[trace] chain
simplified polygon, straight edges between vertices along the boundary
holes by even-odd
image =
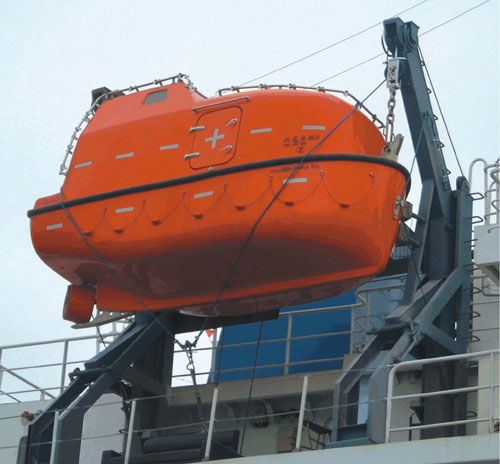
[[[389,91],[389,99],[387,104],[388,110],[386,121],[386,126],[384,131],[385,139],[386,144],[393,141],[394,137],[394,124],[395,116],[394,111],[396,103],[396,87],[391,87]]]
[[[197,384],[196,377],[195,367],[194,363],[192,350],[195,345],[188,341],[186,341],[183,348],[186,354],[188,361],[186,368],[190,373],[194,388],[197,405],[198,412],[200,423],[204,431],[206,431],[206,427],[202,407],[201,395]]]
[[[388,110],[384,132],[385,141],[386,145],[394,140],[394,125],[395,115],[394,111],[396,103],[396,93],[399,86],[399,74],[400,58],[392,58],[387,60],[387,86],[389,89],[389,99],[387,104]]]

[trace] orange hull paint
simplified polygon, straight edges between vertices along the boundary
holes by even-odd
[[[166,100],[144,105],[148,90],[104,101],[81,136],[62,189],[63,200],[82,234],[107,262],[113,273],[94,255],[61,208],[59,194],[38,200],[30,214],[33,245],[43,261],[74,285],[95,287],[97,308],[105,310],[138,311],[144,310],[123,283],[152,310],[178,310],[207,315],[254,223],[284,183],[285,188],[260,222],[215,310],[214,315],[233,315],[263,311],[340,294],[365,282],[384,269],[395,240],[400,218],[395,212],[396,198],[405,196],[406,172],[398,164],[379,159],[383,140],[376,127],[358,111],[314,150],[290,181],[286,182],[297,161],[353,108],[345,102],[325,93],[290,90],[266,90],[235,94],[205,100],[179,83],[160,88],[168,91]]]

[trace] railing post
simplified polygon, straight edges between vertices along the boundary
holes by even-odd
[[[2,354],[2,350],[0,347],[0,391],[2,390],[2,386],[3,374],[4,371],[1,362]]]
[[[302,435],[302,431],[306,404],[307,391],[308,387],[308,381],[309,377],[305,376],[303,380],[303,385],[301,399],[299,415],[297,428],[297,432],[296,445],[294,451],[300,451],[300,447]]]
[[[215,381],[216,364],[217,354],[217,343],[218,329],[216,328],[215,327],[212,337],[211,361],[211,366],[210,370],[209,383],[214,383]]]
[[[125,451],[124,464],[129,464],[133,434],[133,427],[135,419],[137,400],[133,400],[132,404],[128,430],[127,435],[126,447]]]
[[[386,413],[385,436],[385,443],[390,443],[391,437],[391,426],[392,404],[393,390],[394,380],[394,376],[397,366],[394,366],[389,373],[388,380],[388,384],[386,404]]]
[[[489,422],[489,434],[494,433],[494,428],[495,406],[494,392],[495,378],[495,364],[494,359],[495,355],[493,351],[490,354],[489,390],[489,409],[490,413]]]
[[[284,375],[288,375],[289,373],[290,352],[291,348],[292,327],[293,321],[293,317],[291,313],[288,313],[287,320],[287,324],[286,347],[285,354],[284,371]]]
[[[207,435],[207,439],[205,449],[205,453],[203,461],[208,461],[210,458],[211,446],[214,427],[216,410],[218,397],[218,387],[214,387],[213,396],[210,415],[209,426]]]
[[[64,385],[65,381],[66,373],[67,362],[68,350],[69,341],[67,339],[64,343],[63,359],[62,364],[61,374],[60,393],[64,389]]]
[[[60,411],[56,409],[54,416],[53,427],[52,438],[51,447],[50,460],[50,464],[55,464],[56,461],[55,461],[58,444],[57,442],[57,438],[59,422],[59,417]]]

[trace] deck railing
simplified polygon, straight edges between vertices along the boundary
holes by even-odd
[[[495,389],[499,389],[498,378],[498,361],[499,349],[486,351],[474,352],[464,354],[402,362],[393,366],[389,374],[388,381],[388,392],[386,402],[386,432],[385,443],[391,442],[391,434],[396,432],[421,430],[441,427],[462,425],[485,422],[489,423],[489,433],[494,433],[495,421],[500,420],[495,415]],[[452,395],[482,391],[483,390],[489,390],[489,411],[488,416],[437,423],[418,425],[412,425],[405,427],[391,427],[391,423],[394,401],[433,397],[444,395]],[[394,395],[394,382],[396,373],[404,371],[413,371],[422,369],[423,365],[435,364],[453,361],[486,359],[489,360],[489,380],[487,384],[429,392],[401,395]]]
[[[41,400],[52,398],[68,384],[68,374],[76,367],[83,364],[87,359],[69,360],[68,354],[71,348],[79,343],[87,342],[86,353],[93,353],[92,344],[95,344],[95,354],[105,347],[104,341],[110,341],[121,334],[118,324],[114,322],[108,333],[27,343],[0,346],[0,404],[7,401],[22,402],[29,393],[32,400],[34,392]],[[366,335],[366,331],[372,329],[382,315],[370,314],[370,293],[402,288],[402,283],[388,285],[381,283],[370,288],[361,288],[356,294],[356,302],[346,305],[322,307],[295,311],[282,311],[279,316],[287,321],[285,336],[261,341],[262,346],[281,343],[285,345],[283,362],[255,366],[259,372],[280,368],[283,375],[287,376],[298,366],[337,363],[341,365],[344,356],[311,358],[306,360],[292,361],[292,343],[308,340],[318,340],[348,335],[360,337],[354,344],[357,351],[362,350],[362,345],[368,341],[370,336]],[[352,330],[336,331],[293,336],[294,324],[302,317],[338,312],[339,311],[352,311]],[[254,366],[229,368],[223,369],[216,365],[217,354],[221,348],[217,345],[217,331],[213,337],[213,342],[192,350],[195,358],[211,351],[211,362],[202,362],[203,368],[196,371],[197,383],[214,382],[224,374],[239,372],[251,372]],[[16,351],[20,353],[29,348],[36,350],[42,346],[52,346],[54,352],[58,349],[63,351],[58,361],[50,363],[34,363],[19,367],[15,367],[2,360],[2,355]],[[175,361],[185,356],[183,350],[174,350],[174,373],[172,378],[177,385],[190,383],[191,375],[188,371],[177,367]],[[59,383],[46,386],[37,385],[41,382],[26,378],[22,371],[32,372],[34,370],[42,371],[53,374],[44,377],[59,378]],[[258,345],[257,340],[247,342],[226,344],[223,347],[224,352],[236,348]],[[25,388],[10,390],[5,389],[5,381],[8,376],[17,380],[16,385],[22,384]],[[55,376],[50,368],[60,369]],[[346,353],[353,349],[352,345],[346,349]],[[315,368],[310,370],[324,370]]]
[[[100,352],[105,346],[102,340],[112,339],[119,335],[119,331],[114,330],[101,335],[92,335],[68,338],[54,339],[45,341],[24,343],[0,346],[0,403],[6,397],[15,402],[22,402],[18,395],[37,393],[40,400],[53,399],[57,393],[62,391],[67,381],[67,376],[69,367],[75,365],[82,364],[87,360],[75,360],[69,361],[68,356],[70,346],[75,346],[82,342],[90,342],[95,345],[95,353]],[[61,362],[30,364],[19,367],[8,367],[2,359],[7,352],[17,351],[18,353],[28,348],[39,349],[44,346],[50,346],[54,351],[62,348]],[[27,379],[22,373],[24,371],[49,369],[50,368],[56,368],[60,369],[59,377],[59,384],[46,387],[42,387],[32,380]],[[6,375],[8,375],[27,388],[19,390],[5,391],[4,384]],[[36,352],[32,352],[32,356],[36,356]]]
[[[308,340],[332,339],[336,337],[350,335],[351,341],[349,352],[359,352],[363,350],[363,345],[369,342],[371,336],[366,334],[381,322],[385,314],[371,314],[371,296],[374,292],[398,289],[403,287],[402,283],[361,289],[356,293],[357,301],[347,305],[323,307],[296,311],[284,311],[278,316],[287,320],[286,336],[260,341],[261,346],[272,344],[285,344],[283,362],[256,366],[257,372],[266,372],[266,370],[279,368],[284,376],[296,372],[298,366],[303,366],[302,372],[310,371],[305,367],[309,365],[323,365],[323,368],[310,368],[311,371],[327,369],[328,362],[341,365],[344,356],[310,358],[306,360],[292,361],[292,343]],[[76,367],[83,364],[87,359],[70,360],[68,354],[71,348],[79,343],[86,342],[90,344],[85,351],[89,353],[93,352],[92,344],[95,344],[95,354],[105,347],[102,341],[110,341],[121,333],[116,323],[108,333],[19,344],[0,346],[0,403],[11,402],[20,402],[26,399],[27,394],[31,394],[31,400],[34,392],[40,400],[52,398],[68,384],[68,374]],[[352,317],[351,326],[352,330],[336,331],[293,336],[293,329],[300,317],[343,311],[351,311]],[[198,383],[215,382],[225,374],[240,372],[252,372],[253,366],[226,368],[217,365],[216,361],[220,348],[216,342],[217,333],[215,333],[211,342],[192,350],[196,360],[201,360],[201,356],[210,352],[212,361],[196,362],[203,367],[195,372]],[[63,350],[58,362],[48,363],[34,363],[19,367],[13,367],[1,358],[7,352],[20,351],[29,348],[37,349],[48,345]],[[173,385],[191,384],[191,374],[182,368],[185,356],[183,350],[174,350],[174,364]],[[58,383],[42,387],[37,380],[28,378],[23,372],[41,371],[51,372],[50,378],[59,378]],[[257,339],[247,342],[224,344],[224,353],[234,348],[257,346]],[[8,375],[26,388],[8,390],[5,386]],[[472,329],[473,340],[479,340],[480,330]],[[51,368],[59,369],[55,376]]]

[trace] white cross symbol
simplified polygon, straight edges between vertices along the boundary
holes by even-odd
[[[216,146],[218,140],[224,138],[225,136],[224,134],[218,135],[218,128],[216,128],[212,137],[209,137],[205,138],[205,142],[213,142],[211,143],[211,147],[213,150]]]

